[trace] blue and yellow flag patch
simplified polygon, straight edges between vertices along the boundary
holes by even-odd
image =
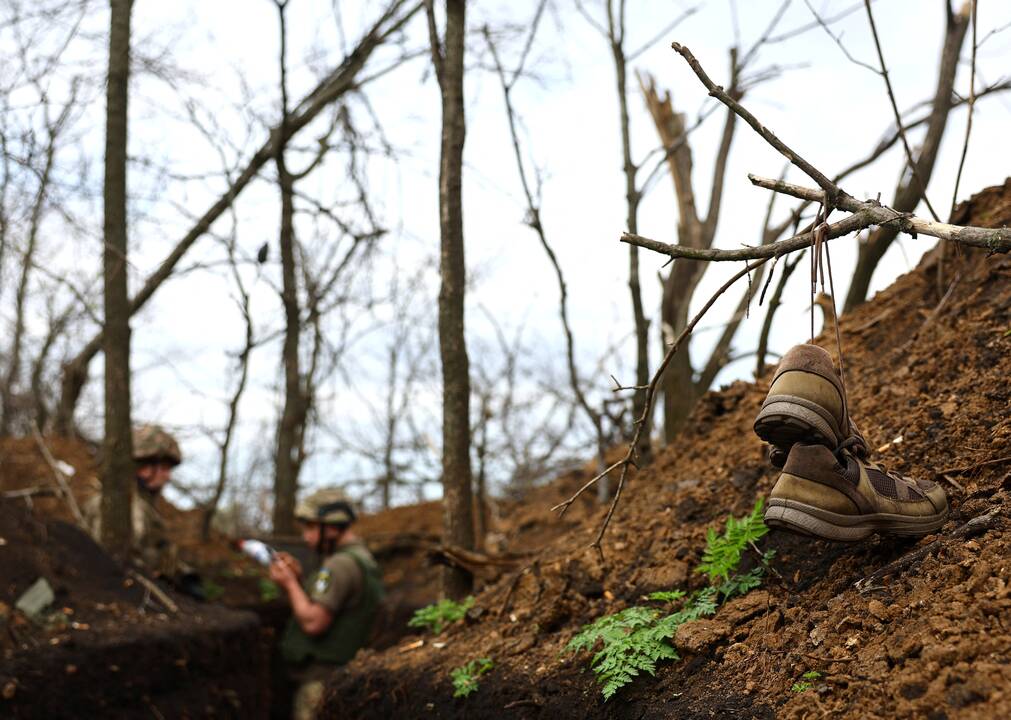
[[[324,568],[319,571],[316,576],[313,585],[313,590],[314,594],[319,595],[325,593],[330,586],[332,581],[332,575],[329,569]]]

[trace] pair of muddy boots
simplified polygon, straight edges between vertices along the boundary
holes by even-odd
[[[770,495],[765,515],[766,524],[833,541],[858,541],[875,533],[911,536],[921,535],[940,529],[948,513],[946,493],[934,482],[905,478],[869,461],[867,444],[848,416],[844,387],[828,353],[818,346],[806,344],[793,347],[782,359],[753,428],[760,438],[772,445],[771,460],[782,472]]]

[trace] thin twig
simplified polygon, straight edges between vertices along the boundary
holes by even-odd
[[[829,194],[829,200],[833,201],[839,189],[833,182],[810,163],[790,148],[762,125],[754,116],[722,88],[714,83],[688,48],[676,42],[671,47],[683,57],[710,94],[732,110],[747,123],[772,146]]]
[[[157,599],[168,610],[174,614],[179,613],[179,607],[166,593],[153,582],[139,573],[133,570],[128,570],[128,576],[139,583]]]
[[[887,92],[895,120],[912,174],[919,187],[920,195],[923,199],[931,215],[936,222],[940,222],[940,218],[932,206],[926,193],[926,185],[921,178],[918,168],[918,164],[914,158],[904,130],[901,117],[881,47],[871,7],[870,0],[864,0],[866,10],[880,64],[881,73],[886,85]]]
[[[66,502],[77,525],[83,528],[86,524],[80,509],[63,473],[59,468],[55,459],[44,442],[37,426],[33,424],[32,429],[33,437],[44,459],[52,472],[60,491]]]
[[[0,497],[7,499],[11,499],[51,495],[57,495],[61,494],[58,490],[50,486],[35,486],[31,487],[1,492]]]
[[[652,409],[658,384],[664,372],[686,339],[692,332],[697,324],[717,300],[738,280],[769,260],[768,256],[747,264],[742,270],[736,273],[713,294],[702,308],[692,319],[669,348],[653,375],[646,389],[645,398],[645,406],[641,415],[635,421],[635,431],[632,439],[629,443],[624,457],[586,483],[567,500],[553,507],[551,511],[560,510],[562,515],[583,493],[598,481],[616,468],[621,467],[621,473],[616,491],[604,520],[594,541],[590,546],[601,552],[601,540],[612,518],[621,496],[627,476],[629,466],[637,464],[635,456],[640,436],[647,424],[647,420]]]
[[[988,250],[991,253],[1011,253],[1011,228],[986,228],[954,225],[926,220],[907,213],[900,213],[873,200],[859,201],[839,189],[835,204],[837,208],[854,214],[829,226],[824,239],[829,240],[874,225],[896,224],[900,230],[914,237],[921,234]],[[665,243],[625,232],[619,240],[670,256],[712,261],[736,261],[779,256],[810,246],[813,241],[813,232],[807,231],[784,240],[764,246],[733,249],[703,249]],[[820,202],[824,195],[821,191],[754,175],[748,175],[751,182],[757,186],[786,194],[806,201]]]
[[[857,65],[865,68],[878,75],[882,74],[878,69],[868,64],[853,57],[848,50],[842,43],[841,34],[837,36],[832,32],[827,23],[820,15],[811,4],[810,0],[803,0],[814,17],[817,23],[829,36],[836,44],[844,54],[848,60]]]
[[[831,17],[794,28],[776,36],[770,37],[766,39],[766,44],[776,44],[803,34],[810,30],[815,28],[822,24],[829,25],[838,21],[864,8],[863,7],[862,1],[846,9]]]
[[[948,474],[965,474],[974,470],[993,465],[997,465],[1011,462],[1011,455],[1003,457],[979,462],[971,465],[948,468],[940,471],[937,474],[942,476]]]
[[[968,102],[968,115],[965,136],[951,202],[950,214],[953,214],[957,201],[960,182],[966,158],[972,127],[974,105],[976,100],[975,87],[977,43],[977,0],[971,0],[972,43],[970,81],[970,92]]]
[[[680,24],[698,11],[699,6],[693,6],[688,8],[681,14],[656,33],[651,39],[641,45],[640,48],[627,55],[626,62],[633,62],[644,52],[650,48],[657,42],[674,30]]]
[[[880,568],[871,574],[855,583],[857,590],[862,593],[871,590],[874,582],[906,569],[915,563],[925,558],[940,547],[943,541],[974,536],[983,533],[997,526],[997,520],[1003,508],[997,507],[989,512],[975,517],[952,532],[915,551],[908,554]]]

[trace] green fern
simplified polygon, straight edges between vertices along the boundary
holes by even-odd
[[[470,595],[460,604],[450,599],[443,599],[436,603],[417,610],[408,623],[408,627],[419,627],[426,628],[434,634],[439,634],[447,626],[463,618],[474,603],[474,598]]]
[[[599,643],[603,646],[592,658],[591,665],[606,701],[611,698],[617,691],[641,674],[655,675],[657,663],[663,660],[678,660],[680,656],[669,642],[681,624],[715,613],[715,590],[709,588],[694,594],[680,611],[665,616],[655,608],[634,606],[609,616],[605,616],[587,626],[568,643],[567,651],[593,650]],[[684,598],[681,590],[668,593],[655,593],[649,598],[663,600]]]
[[[711,582],[719,580],[727,581],[735,568],[739,565],[742,553],[748,546],[768,532],[763,519],[763,500],[759,497],[751,514],[739,520],[728,516],[725,531],[721,537],[711,527],[707,533],[707,546],[696,572],[707,574]]]
[[[760,565],[743,574],[734,574],[717,586],[717,591],[724,601],[736,596],[745,594],[751,590],[760,586],[763,578],[770,565],[772,559],[775,555],[775,550],[770,550],[763,553]]]
[[[466,664],[451,671],[451,678],[454,688],[453,697],[465,697],[479,690],[479,678],[494,667],[493,661],[486,657],[470,661]]]
[[[671,641],[681,625],[716,612],[719,602],[743,594],[760,585],[774,553],[768,550],[762,557],[762,564],[746,573],[734,573],[739,564],[743,550],[767,533],[762,514],[762,502],[759,498],[751,515],[741,519],[728,518],[726,532],[720,537],[710,528],[705,554],[696,571],[709,575],[711,586],[693,593],[684,602],[680,610],[667,614],[654,607],[634,606],[611,615],[605,616],[584,627],[566,646],[566,652],[595,651],[590,663],[606,700],[641,674],[655,675],[657,664],[664,660],[676,660],[680,658]],[[673,603],[685,599],[686,594],[680,590],[653,592],[646,596],[647,600]]]
[[[660,591],[651,593],[646,596],[646,599],[655,601],[674,602],[684,597],[686,593],[680,590],[676,590],[672,591]]]

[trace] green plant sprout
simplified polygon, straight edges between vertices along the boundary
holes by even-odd
[[[408,627],[418,627],[425,628],[434,634],[439,634],[447,626],[463,618],[474,603],[474,598],[470,596],[463,601],[459,603],[449,599],[444,599],[416,611],[408,623]]]
[[[486,657],[473,660],[460,667],[451,670],[451,678],[454,689],[453,697],[465,697],[479,690],[479,678],[494,667],[493,661]]]
[[[802,693],[812,688],[813,684],[811,681],[816,680],[823,676],[820,672],[812,670],[804,673],[802,676],[802,680],[794,683],[791,688],[791,692],[798,693]]]
[[[259,595],[262,602],[271,602],[280,598],[281,596],[281,592],[279,586],[270,580],[265,578],[260,578],[258,582]]]
[[[730,575],[739,565],[742,552],[768,532],[763,520],[763,500],[759,497],[750,515],[740,519],[727,517],[725,533],[720,537],[712,527],[707,532],[707,546],[696,572],[707,574],[712,583],[719,579],[728,580]]]

